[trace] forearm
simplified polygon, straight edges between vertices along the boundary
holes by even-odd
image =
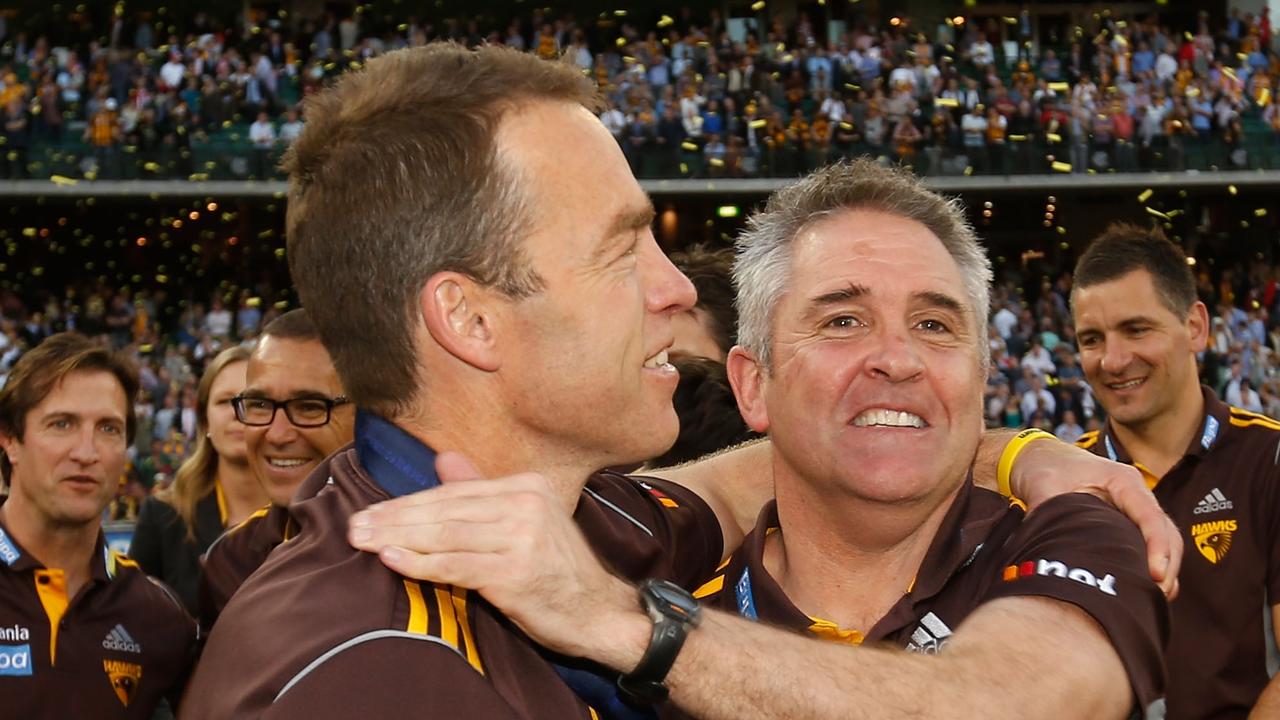
[[[1266,718],[1280,717],[1280,675],[1274,676],[1266,687],[1249,715],[1250,720],[1262,720]]]
[[[968,643],[953,641],[941,656],[915,654],[887,648],[857,647],[815,640],[715,611],[704,611],[701,625],[691,632],[667,679],[672,701],[691,715],[708,720],[834,717],[853,719],[895,717],[983,717],[991,720],[1033,718],[1122,718],[1128,712],[1129,694],[1123,669],[1109,647],[1103,647],[1109,657],[1085,657],[1097,643],[1064,650],[1072,656],[1064,669],[1050,671],[1048,665],[1065,659],[1038,642],[993,642],[990,636]],[[651,623],[637,610],[619,626],[612,645],[587,655],[625,673],[635,666],[647,644]],[[1000,632],[1002,618],[989,616],[983,634]],[[1016,622],[1027,608],[1015,606],[1003,608]],[[1026,616],[1041,621],[1047,617],[1034,607]],[[1084,614],[1071,608],[1082,617],[1069,617],[1064,625],[1080,622]]]
[[[767,440],[755,440],[682,466],[647,473],[654,476],[677,483],[697,493],[715,511],[723,532],[725,553],[732,552],[740,545],[743,537],[754,527],[761,508],[774,496],[771,443]]]

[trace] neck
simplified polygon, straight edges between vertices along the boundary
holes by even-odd
[[[1176,405],[1139,424],[1122,424],[1111,419],[1112,430],[1134,461],[1143,465],[1157,477],[1162,477],[1182,458],[1196,433],[1200,431],[1205,406],[1203,396],[1198,382],[1185,382]]]
[[[434,402],[429,408],[409,411],[393,419],[394,423],[436,452],[450,451],[462,453],[474,464],[484,478],[495,478],[522,473],[538,473],[548,480],[552,491],[571,512],[576,507],[581,491],[590,475],[602,466],[570,450],[552,447],[496,414],[476,409],[506,407],[496,402],[475,401],[473,397],[464,403]]]
[[[66,577],[68,597],[74,597],[91,576],[92,560],[100,530],[100,522],[96,520],[82,524],[54,524],[42,521],[38,510],[27,502],[24,493],[14,491],[0,509],[0,515],[8,532],[22,547],[47,568],[62,570]]]
[[[223,457],[219,457],[215,480],[222,488],[227,507],[227,527],[233,527],[244,521],[254,512],[270,502],[256,478],[252,473],[247,462],[236,462]]]
[[[783,530],[771,535],[765,543],[764,564],[794,604],[805,614],[832,621],[844,628],[868,632],[909,589],[943,519],[960,488],[959,483],[940,496],[909,503],[889,504],[848,497],[835,499],[803,483],[778,482],[778,517]]]

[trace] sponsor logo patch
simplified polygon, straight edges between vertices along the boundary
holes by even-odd
[[[102,642],[103,649],[134,653],[141,653],[143,648],[132,638],[122,624],[117,624],[107,635]]]
[[[1068,579],[1095,588],[1108,595],[1117,596],[1116,579],[1113,575],[1107,574],[1100,578],[1087,569],[1070,567],[1060,561],[1040,559],[1036,561],[1028,561],[1015,565],[1008,566],[1004,569],[1003,576],[1004,581],[1009,582],[1028,576],[1052,576]]]
[[[115,660],[107,659],[104,662],[104,669],[117,696],[124,706],[128,706],[135,695],[142,673],[142,665]]]
[[[1190,533],[1197,550],[1211,563],[1216,564],[1222,561],[1231,547],[1233,534],[1238,530],[1238,522],[1234,519],[1205,522],[1192,525]]]
[[[8,565],[12,566],[19,558],[20,554],[16,548],[9,539],[3,529],[0,529],[0,560],[2,560]]]
[[[27,628],[14,624],[15,625],[4,627],[0,627],[0,640],[14,642],[24,642],[29,640],[29,632]]]
[[[0,645],[0,676],[33,676],[33,671],[31,653],[29,644],[21,645]]]
[[[1214,488],[1211,492],[1198,502],[1196,506],[1193,510],[1193,514],[1205,514],[1233,509],[1234,505],[1218,488]]]

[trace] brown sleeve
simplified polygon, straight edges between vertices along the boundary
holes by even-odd
[[[1121,659],[1141,709],[1165,695],[1164,651],[1170,632],[1168,603],[1157,585],[1149,577],[1145,546],[1138,529],[1117,510],[1089,494],[1069,493],[1050,500],[1031,513],[1001,550],[1007,561],[999,568],[985,600],[1016,596],[1041,596],[1072,603],[1086,612],[1101,625]]]
[[[595,501],[595,512],[579,512],[576,518],[593,548],[622,575],[634,581],[652,578],[666,579],[688,588],[707,578],[721,561],[723,549],[723,535],[717,518],[709,506],[693,492],[677,484],[650,477],[629,476],[603,471],[592,477],[584,490],[584,496]]]
[[[327,720],[408,717],[465,718],[516,718],[520,714],[501,698],[487,679],[473,668],[452,649],[433,642],[427,637],[402,634],[359,643],[339,652],[313,669],[285,691],[261,716],[264,720],[314,720],[321,717]]]

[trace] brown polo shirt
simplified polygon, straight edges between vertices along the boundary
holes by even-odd
[[[366,470],[357,451],[353,447],[332,455],[304,484],[290,509],[300,532],[276,550],[236,593],[218,620],[184,700],[183,719],[249,717],[278,718],[395,717],[418,710],[433,717],[584,719],[597,715],[563,680],[542,650],[475,593],[450,586],[410,580],[388,570],[375,555],[354,550],[346,541],[348,519],[352,513],[391,496]],[[712,570],[722,556],[721,532],[710,509],[690,491],[655,480],[642,482],[606,471],[590,478],[574,516],[581,528],[619,572],[632,579],[664,577],[689,586]]]
[[[199,621],[203,633],[207,634],[231,597],[244,581],[250,575],[263,563],[271,551],[296,531],[287,509],[272,504],[258,510],[243,522],[229,529],[210,545],[204,556],[198,592]]]
[[[709,581],[694,592],[703,604],[788,629],[835,641],[884,643],[913,652],[934,654],[944,651],[948,638],[963,626],[964,619],[986,602],[1011,596],[1041,596],[1072,603],[1096,619],[1108,635],[1126,668],[1139,707],[1148,707],[1164,694],[1162,647],[1168,633],[1167,605],[1159,588],[1149,579],[1144,545],[1137,528],[1114,509],[1092,496],[1071,493],[1050,500],[1030,515],[998,494],[966,484],[947,512],[910,588],[872,628],[846,629],[822,619],[808,616],[794,605],[763,564],[764,538],[780,529],[775,502],[763,508],[757,527]],[[684,717],[670,707],[664,714],[671,717]]]
[[[1182,459],[1160,479],[1137,463],[1164,510],[1183,533],[1185,550],[1179,577],[1180,593],[1171,605],[1172,633],[1167,653],[1169,683],[1167,717],[1173,720],[1245,717],[1268,682],[1267,653],[1276,645],[1270,623],[1271,606],[1280,601],[1280,422],[1224,404],[1210,389],[1204,387],[1205,414]],[[1096,454],[1122,462],[1135,464],[1108,424],[1101,433],[1089,432],[1076,443]]]
[[[68,597],[64,571],[48,568],[18,544],[0,520],[0,716],[8,718],[38,718],[149,719],[161,698],[177,700],[194,658],[197,637],[195,625],[171,591],[145,575],[131,559],[108,549],[100,532],[88,583],[73,597]]]

